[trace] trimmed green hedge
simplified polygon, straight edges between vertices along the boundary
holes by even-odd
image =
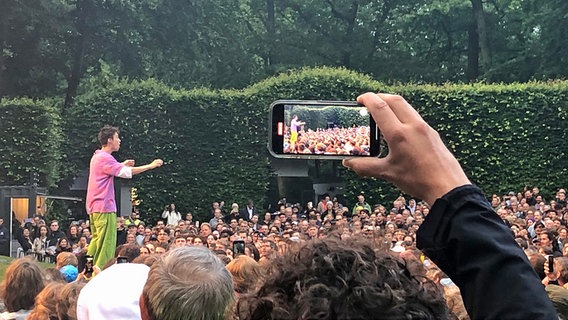
[[[57,113],[47,102],[36,102],[25,99],[2,101],[0,141],[7,149],[0,156],[1,184],[19,184],[26,182],[33,168],[39,168],[51,185],[57,184],[58,160],[68,172],[76,174],[78,170],[87,168],[91,154],[97,149],[96,136],[100,127],[107,124],[121,127],[122,149],[115,155],[119,160],[134,158],[140,165],[159,157],[166,163],[162,168],[134,177],[143,213],[155,214],[168,203],[174,202],[184,210],[192,210],[200,220],[208,217],[211,202],[222,199],[243,204],[249,197],[259,204],[264,202],[272,175],[267,148],[267,110],[272,101],[280,99],[352,100],[361,93],[368,91],[382,91],[402,94],[439,133],[461,162],[468,175],[488,193],[522,189],[525,184],[539,186],[545,195],[550,194],[559,186],[567,186],[567,153],[568,82],[533,83],[505,85],[446,85],[442,86],[412,85],[388,87],[366,76],[343,69],[319,68],[299,70],[268,79],[243,90],[175,90],[153,80],[116,83],[103,90],[94,91],[78,98],[76,105],[65,118],[65,144],[60,148],[60,126]],[[345,199],[355,201],[357,193],[364,191],[369,203],[381,203],[388,206],[400,192],[384,181],[357,178],[352,172],[345,170]]]
[[[518,192],[526,186],[539,186],[546,199],[551,199],[558,187],[568,187],[568,147],[566,143],[568,136],[568,81],[556,81],[555,82],[500,85],[488,85],[482,84],[460,85],[447,84],[443,86],[417,85],[408,85],[393,87],[391,92],[400,94],[415,107],[432,127],[437,130],[449,148],[453,152],[472,181],[484,189],[487,195],[512,191]],[[348,199],[353,199],[358,191],[367,189],[372,202],[392,201],[399,191],[371,179],[361,182],[356,179],[348,178],[346,187]]]
[[[176,202],[178,207],[191,210],[201,219],[208,217],[210,204],[221,199],[242,204],[249,198],[260,204],[264,203],[271,174],[267,149],[267,110],[271,102],[278,99],[354,99],[360,92],[375,89],[377,84],[369,78],[346,70],[322,68],[317,70],[309,69],[269,79],[241,91],[197,89],[193,90],[173,90],[155,81],[120,83],[107,90],[99,91],[79,98],[75,107],[69,117],[67,132],[71,142],[69,158],[76,170],[87,168],[90,156],[97,147],[96,136],[99,128],[107,123],[121,128],[122,148],[115,156],[119,159],[134,158],[139,165],[158,157],[164,158],[165,164],[162,168],[134,177],[143,212],[156,215],[166,203]]]
[[[62,139],[61,125],[58,110],[54,107],[55,103],[51,101],[37,101],[26,98],[0,100],[0,145],[2,146],[0,154],[0,185],[8,186],[29,184],[31,173],[38,173],[40,186],[54,187],[60,179],[59,175],[61,170],[61,153],[60,146]]]

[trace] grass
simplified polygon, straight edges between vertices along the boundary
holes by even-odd
[[[5,276],[6,270],[9,265],[9,264],[15,259],[10,257],[4,256],[0,256],[0,282],[3,281],[3,280]],[[39,262],[39,266],[40,265],[42,269],[50,268],[51,267],[55,267],[55,264],[43,263]]]

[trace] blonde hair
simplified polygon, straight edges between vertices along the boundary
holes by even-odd
[[[233,260],[226,266],[227,270],[231,273],[233,280],[234,288],[237,293],[246,293],[255,288],[256,284],[261,280],[263,276],[262,267],[253,259],[245,255],[240,255]]]

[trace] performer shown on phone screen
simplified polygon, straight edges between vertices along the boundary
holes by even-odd
[[[305,125],[305,123],[299,120],[297,115],[293,115],[292,118],[290,125],[291,136],[290,137],[290,142],[291,144],[295,144],[298,138],[298,130],[299,130],[301,126]]]

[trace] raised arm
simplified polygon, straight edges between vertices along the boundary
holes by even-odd
[[[405,192],[429,203],[432,209],[417,233],[417,246],[445,272],[460,288],[466,308],[472,319],[559,319],[539,280],[523,252],[514,240],[510,232],[491,208],[480,189],[471,184],[458,162],[442,142],[439,136],[402,97],[384,94],[366,93],[358,98],[358,102],[366,106],[378,125],[389,147],[389,154],[384,158],[361,158],[344,160],[344,165],[361,175],[387,179]]]

